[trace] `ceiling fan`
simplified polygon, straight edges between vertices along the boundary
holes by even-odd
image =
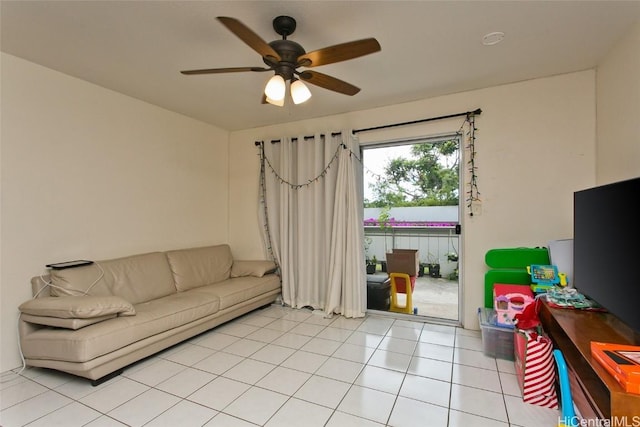
[[[306,101],[312,95],[302,81],[333,91],[347,95],[352,96],[358,93],[361,89],[351,84],[331,76],[311,70],[297,70],[301,67],[310,68],[335,63],[374,53],[381,50],[380,43],[374,38],[368,38],[335,45],[308,52],[299,44],[286,38],[296,30],[296,22],[294,18],[287,16],[279,16],[273,19],[273,29],[283,38],[268,43],[240,21],[232,17],[216,17],[222,24],[250,47],[262,56],[263,61],[268,67],[239,67],[187,70],[180,72],[185,75],[191,75],[242,72],[257,72],[274,71],[275,75],[270,79],[265,88],[265,93],[262,98],[262,102],[283,106],[287,81],[289,81],[292,99],[296,104]]]

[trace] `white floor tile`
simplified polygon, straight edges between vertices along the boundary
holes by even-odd
[[[262,328],[246,336],[246,338],[249,339],[265,343],[270,343],[278,338],[283,335],[284,331],[279,331],[272,329]]]
[[[294,397],[330,408],[335,409],[343,398],[351,386],[350,384],[329,378],[314,375],[306,381],[295,394]]]
[[[347,318],[343,316],[335,316],[334,321],[329,325],[332,327],[349,330],[354,331],[361,325],[365,318]]]
[[[332,357],[353,361],[353,362],[366,363],[374,352],[376,350],[369,347],[356,345],[352,344],[344,343],[332,354]]]
[[[422,342],[418,342],[416,348],[414,352],[414,356],[439,360],[447,362],[452,362],[453,360],[454,349],[453,347],[436,344]]]
[[[419,423],[424,423],[430,427],[447,427],[448,417],[448,409],[440,406],[434,405],[420,401],[410,399],[399,396],[395,404],[388,424],[395,427],[414,427]]]
[[[411,375],[407,375],[405,378],[399,393],[399,395],[407,398],[441,406],[448,408],[450,395],[451,383],[424,377]]]
[[[29,427],[67,427],[82,426],[102,416],[99,412],[85,406],[76,401],[75,401],[29,424]]]
[[[362,369],[364,365],[360,363],[334,358],[329,358],[316,372],[316,374],[322,376],[345,382],[349,383],[353,383]]]
[[[496,359],[486,356],[483,352],[459,348],[454,349],[454,362],[459,364],[493,370],[497,370]]]
[[[7,427],[22,426],[54,411],[66,405],[70,404],[72,400],[53,391],[47,391],[29,399],[23,401],[4,410],[0,414],[0,424]]]
[[[290,348],[271,344],[269,344],[252,354],[251,357],[252,359],[261,361],[269,363],[276,365],[280,364],[290,357],[296,350]]]
[[[329,326],[320,332],[316,337],[336,341],[343,342],[347,340],[351,335],[354,331]]]
[[[179,350],[163,356],[164,359],[187,366],[191,366],[200,361],[213,354],[215,350],[198,345],[188,343],[181,348]]]
[[[148,390],[150,387],[127,378],[120,378],[114,383],[108,384],[103,388],[80,399],[80,402],[102,413],[107,413],[113,409]]]
[[[423,329],[424,323],[419,321],[404,320],[396,319],[393,324],[392,328],[398,327],[409,328],[413,329],[418,331],[416,336],[419,337],[420,331]]]
[[[202,427],[255,427],[255,424],[249,422],[236,417],[231,416],[223,413],[220,413]]]
[[[190,395],[201,387],[213,380],[216,376],[215,374],[191,368],[187,368],[170,378],[155,386],[157,389],[185,398]]]
[[[397,322],[395,322],[386,335],[388,337],[407,340],[414,341],[418,341],[421,333],[421,328],[417,329],[411,327],[403,326],[404,325]]]
[[[514,374],[516,373],[514,360],[510,360],[512,361],[501,359],[496,359],[496,363],[499,371],[502,372]]]
[[[323,427],[333,412],[331,409],[305,401],[299,400],[294,398],[287,401],[265,425],[265,427],[300,427],[302,424],[305,427]]]
[[[448,427],[471,427],[469,426],[478,427],[509,427],[509,424],[492,419],[483,417],[451,409],[449,412],[449,423]],[[555,426],[550,425],[549,427]]]
[[[455,340],[455,334],[450,332],[443,332],[423,329],[423,330],[419,339],[422,342],[426,342],[434,344],[444,345],[453,347]]]
[[[44,393],[49,390],[47,388],[29,379],[24,379],[24,381],[18,382],[14,385],[0,391],[0,409],[3,410],[16,404]]]
[[[264,342],[257,341],[249,339],[244,338],[239,340],[228,346],[221,351],[243,357],[248,357],[266,345]]]
[[[282,363],[282,366],[310,373],[315,373],[326,361],[329,357],[324,355],[311,353],[299,350],[301,351],[297,351]]]
[[[522,394],[516,375],[508,373],[503,372],[499,372],[499,375],[503,393],[521,398]]]
[[[156,389],[150,389],[109,412],[108,415],[124,423],[133,427],[138,426],[142,426],[179,402],[180,398]]]
[[[413,355],[416,345],[416,341],[397,338],[386,336],[381,342],[378,348],[379,350],[383,350],[398,353],[409,355]]]
[[[447,426],[452,427],[467,426],[530,427],[557,424],[559,411],[525,403],[521,399],[513,362],[486,356],[483,352],[480,332],[387,316],[370,315],[355,320],[336,315],[328,319],[309,310],[273,305],[229,322],[126,368],[123,374],[94,388],[87,379],[39,368],[26,368],[20,376],[8,371],[0,376],[0,424],[6,427],[68,426],[105,427],[137,426],[156,427],[160,426],[255,427],[260,424],[272,427],[300,426],[357,427]]]
[[[274,317],[265,316],[260,312],[254,312],[244,316],[238,320],[238,322],[262,328],[267,325],[274,321]]]
[[[188,397],[188,399],[194,402],[219,411],[223,409],[251,387],[247,384],[222,377],[218,377],[202,387]]]
[[[305,336],[314,337],[323,330],[325,326],[311,324],[305,323],[300,323],[292,329],[289,332]]]
[[[357,330],[361,332],[369,333],[379,335],[385,335],[391,327],[393,323],[393,320],[388,318],[374,317],[368,317],[360,326]]]
[[[84,378],[74,377],[72,379],[54,390],[70,398],[77,400],[81,399],[81,398],[98,391],[122,379],[124,377],[118,377],[103,383],[97,386],[93,386],[90,381]]]
[[[277,331],[285,333],[296,327],[299,323],[295,321],[284,319],[277,319],[272,322],[265,327],[266,328]]]
[[[482,339],[478,337],[474,337],[465,335],[457,335],[455,342],[455,347],[478,351],[483,351],[483,346]]]
[[[239,337],[226,334],[218,332],[208,334],[200,339],[192,341],[199,345],[210,349],[217,350],[222,350],[240,339]]]
[[[558,409],[551,409],[527,403],[523,401],[521,397],[505,395],[504,398],[506,404],[507,410],[511,424],[524,427],[536,427],[544,425],[554,426],[558,424],[560,413]]]
[[[150,386],[154,386],[187,368],[185,366],[165,359],[156,358],[155,363],[147,365],[143,369],[137,370],[131,374],[124,372],[123,376]]]
[[[324,316],[324,312],[321,310],[314,310],[313,315],[304,320],[304,323],[319,325],[326,327],[330,325],[334,320],[333,318],[327,317]]]
[[[272,342],[272,344],[279,345],[295,349],[299,349],[307,343],[312,337],[290,333],[286,333],[281,336]]]
[[[364,418],[341,412],[337,411],[332,415],[329,421],[326,425],[326,427],[347,427],[345,426],[354,427],[378,427],[386,425],[384,424],[378,423]]]
[[[256,383],[257,386],[290,396],[292,396],[311,376],[311,374],[283,367],[277,367]]]
[[[229,322],[222,325],[218,326],[218,332],[226,334],[237,337],[243,338],[259,329],[258,327],[241,323],[235,322]]]
[[[502,392],[499,376],[497,371],[489,370],[458,364],[453,364],[452,383],[479,388],[500,393]]]
[[[374,389],[397,395],[405,377],[404,373],[393,370],[367,365],[362,370],[355,382],[355,384],[360,386]]]
[[[411,361],[411,356],[406,354],[399,353],[380,350],[376,350],[369,360],[368,364],[374,366],[380,367],[382,368],[395,370],[401,372],[406,372]]]
[[[354,385],[347,393],[338,407],[338,410],[344,412],[360,417],[384,424],[388,419],[394,404],[396,397],[395,395],[375,390]]]
[[[220,351],[202,360],[194,365],[194,368],[203,370],[218,375],[222,374],[244,360],[243,357]]]
[[[242,395],[225,408],[223,412],[231,415],[259,425],[264,425],[280,408],[287,401],[288,397],[282,394],[256,387],[252,387]]]
[[[16,368],[16,372],[12,371],[7,371],[1,374],[0,375],[0,397],[2,397],[2,391],[8,388],[24,382],[28,381],[27,377],[18,373]]]
[[[328,356],[332,355],[340,346],[342,342],[315,337],[314,337],[299,349],[309,352],[311,352]]]
[[[51,389],[55,388],[66,383],[70,381],[73,377],[66,373],[53,370],[45,369],[31,369],[23,371],[31,375],[27,376],[37,383]]]
[[[129,427],[124,424],[110,417],[104,415],[89,423],[85,424],[85,427]]]
[[[448,362],[432,359],[417,357],[412,357],[407,372],[411,374],[449,382],[451,381],[452,369],[453,364]]]
[[[355,331],[346,341],[346,343],[364,346],[376,349],[384,337],[384,335],[375,334],[367,332],[361,331]]]
[[[198,427],[202,426],[214,417],[219,412],[187,400],[183,400],[178,403],[155,418],[145,425],[145,427]]]
[[[440,333],[455,335],[457,331],[459,328],[452,326],[437,324],[429,323],[425,323],[423,326],[422,330],[425,331],[441,332]]]
[[[249,359],[245,359],[223,374],[224,377],[249,384],[255,384],[277,366],[256,360]]]
[[[303,322],[308,319],[313,315],[312,311],[307,309],[294,309],[290,310],[287,310],[282,317],[284,319],[300,322]]]
[[[505,422],[508,422],[506,409],[502,394],[455,384],[451,384],[451,395],[450,408],[453,409]]]

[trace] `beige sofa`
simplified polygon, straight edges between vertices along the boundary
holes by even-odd
[[[255,309],[273,303],[282,289],[279,275],[274,274],[275,264],[270,261],[243,261],[233,260],[230,247],[226,245],[204,247],[149,253],[102,261],[81,267],[51,270],[49,276],[35,277],[31,280],[35,298],[22,304],[19,324],[20,346],[27,366],[51,368],[93,380],[94,386],[120,373],[125,366]]]

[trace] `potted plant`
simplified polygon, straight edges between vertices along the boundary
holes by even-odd
[[[367,257],[366,262],[366,273],[369,274],[375,274],[377,266],[377,259],[375,255],[371,258]]]

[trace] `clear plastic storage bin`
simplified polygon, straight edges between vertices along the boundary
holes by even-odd
[[[478,309],[478,314],[482,337],[483,351],[486,356],[513,361],[515,359],[514,354],[514,327],[497,326],[496,321],[496,313],[494,309],[482,307]]]

